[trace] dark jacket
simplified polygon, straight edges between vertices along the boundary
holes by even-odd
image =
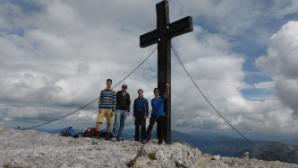
[[[148,102],[146,98],[141,97],[141,98],[139,97],[135,99],[134,102],[133,109],[133,113],[134,117],[141,116],[148,116]]]
[[[130,112],[130,106],[131,102],[129,93],[125,92],[127,93],[123,94],[122,91],[118,91],[116,95],[117,102],[116,107],[116,109],[122,110],[126,110],[126,111]]]

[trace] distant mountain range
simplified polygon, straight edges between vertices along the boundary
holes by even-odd
[[[263,141],[255,141],[255,145],[249,143],[241,139],[228,137],[220,135],[212,134],[212,135],[204,133],[200,133],[192,134],[196,136],[192,136],[191,134],[185,134],[178,131],[173,131],[172,134],[174,138],[174,141],[185,142],[195,147],[199,148],[202,152],[207,153],[214,155],[218,154],[222,156],[226,156],[237,157],[241,156],[244,152],[249,152],[249,157],[258,159],[263,160],[274,161],[278,161],[298,164],[298,145],[283,144],[279,142]]]
[[[186,134],[176,131],[172,131],[173,141],[177,141],[183,143],[187,143],[195,147],[199,148],[202,152],[207,153],[214,155],[218,154],[224,156],[238,156],[242,154],[242,152],[253,147],[252,145],[240,139],[232,138],[220,135],[212,135],[204,133],[196,133],[194,137],[190,134]]]
[[[298,145],[284,144],[284,143],[268,141],[255,141],[255,145],[247,142],[242,139],[232,137],[224,136],[220,134],[212,132],[201,132],[187,133],[183,133],[179,131],[173,130],[172,132],[173,142],[187,143],[192,146],[200,149],[203,153],[207,153],[213,155],[217,155],[233,157],[237,157],[241,156],[244,152],[249,152],[249,157],[263,160],[274,161],[279,161],[298,164]],[[130,128],[125,130],[123,134],[125,139],[133,139],[134,134],[134,130]],[[52,133],[58,133],[63,129],[39,129],[37,130]],[[152,134],[152,137],[156,137],[155,129]],[[81,132],[84,130],[76,130]]]
[[[298,164],[298,145],[294,145],[284,144],[277,142],[270,142],[272,143],[267,143],[262,145],[258,145],[255,147],[250,149],[249,152],[250,152],[252,157],[264,160],[278,160],[282,162],[294,163]]]

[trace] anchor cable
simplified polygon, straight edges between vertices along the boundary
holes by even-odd
[[[178,55],[175,49],[171,46],[172,50],[174,54],[177,58],[182,67],[189,78],[192,82],[195,87],[199,92],[204,99],[210,107],[212,110],[216,112],[217,116],[224,120],[225,123],[230,127],[238,134],[244,139],[248,142],[252,144],[256,144],[254,142],[249,139],[243,134],[234,126],[223,116],[215,106],[208,98],[204,93],[197,83],[193,78],[190,73],[186,68],[183,62],[179,56]]]
[[[215,111],[217,115],[220,119],[223,119],[225,124],[230,127],[241,137],[246,141],[252,145],[255,146],[257,146],[257,144],[253,141],[248,138],[239,130],[228,121],[220,112],[215,106],[208,98],[204,93],[197,83],[193,78],[190,73],[186,68],[183,62],[176,51],[173,47],[172,45],[171,48],[174,54],[177,58],[182,67],[189,78],[192,82],[195,87],[199,92],[213,111]],[[258,147],[258,149],[265,153],[262,155],[268,160],[270,160],[268,156],[266,155],[266,151]]]
[[[90,105],[98,100],[98,98],[95,99],[84,105],[73,111],[58,118],[45,122],[41,124],[40,124],[25,128],[22,128],[22,130],[28,130],[37,128],[51,123],[62,119],[67,117],[80,111],[84,109]],[[122,78],[119,82],[114,85],[113,89],[119,85],[132,75],[135,72],[150,58],[157,49],[158,48],[154,48],[148,55],[148,56],[139,63],[132,71]]]

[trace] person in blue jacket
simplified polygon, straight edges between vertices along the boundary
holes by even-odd
[[[133,114],[135,121],[135,141],[138,141],[142,142],[146,140],[146,119],[148,116],[148,103],[147,99],[143,97],[143,91],[142,89],[138,89],[138,97],[134,100],[133,109]],[[140,136],[140,125],[141,127],[141,139]]]
[[[152,110],[150,120],[149,126],[148,126],[146,134],[146,141],[149,141],[151,137],[151,135],[152,129],[155,123],[157,123],[157,132],[158,144],[162,144],[163,140],[163,135],[165,128],[165,119],[164,104],[164,100],[169,96],[170,88],[169,84],[166,84],[165,94],[162,96],[160,96],[160,92],[159,88],[155,88],[154,90],[154,94],[155,96],[151,101]]]

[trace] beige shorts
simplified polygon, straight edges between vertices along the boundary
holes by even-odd
[[[113,114],[112,109],[100,109],[99,111],[98,109],[97,123],[103,123],[104,116],[105,118],[106,116],[106,120],[108,125],[112,124],[112,120]]]

